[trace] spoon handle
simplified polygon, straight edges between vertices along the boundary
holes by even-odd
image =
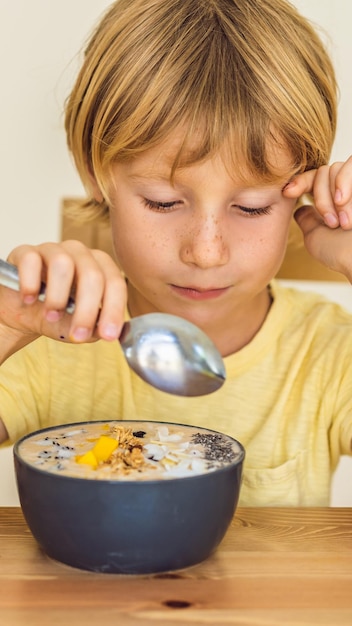
[[[17,267],[5,261],[0,259],[0,285],[1,285],[16,291],[19,291],[20,287],[19,278]],[[66,308],[66,312],[72,314],[75,308],[75,303],[72,297],[70,297],[67,303]],[[45,299],[46,286],[44,282],[42,282],[38,296],[38,300],[43,302]]]

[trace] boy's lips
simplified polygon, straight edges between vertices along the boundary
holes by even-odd
[[[190,286],[188,287],[171,284],[172,290],[178,294],[189,299],[196,300],[204,300],[218,298],[229,290],[229,287],[217,288],[214,287],[204,288]]]

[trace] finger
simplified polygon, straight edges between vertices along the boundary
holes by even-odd
[[[85,342],[90,340],[95,331],[105,288],[105,276],[104,271],[101,266],[96,260],[93,251],[87,248],[78,241],[65,241],[64,246],[74,260],[75,276],[74,296],[75,308],[71,320],[71,324],[69,334],[69,339],[73,342]],[[108,254],[102,253],[108,258]]]
[[[349,157],[345,163],[334,163],[331,167],[331,189],[336,209],[339,216],[339,222],[342,228],[348,230],[352,228],[352,157]]]
[[[314,194],[314,201],[316,209],[323,218],[325,223],[331,228],[335,228],[339,226],[346,230],[352,229],[352,155],[344,162],[336,162],[329,166],[323,166],[316,170],[312,170],[296,176],[288,184],[283,191],[283,195],[293,198],[297,198],[300,193],[310,192]]]
[[[41,251],[45,266],[45,270],[43,274],[43,279],[46,283],[45,288],[45,296],[44,305],[46,318],[50,321],[56,321],[62,317],[72,291],[75,274],[75,259],[67,250],[64,245],[52,244],[45,244]]]
[[[20,282],[20,290],[23,295],[24,301],[28,303],[36,301],[38,297],[43,291],[43,280],[45,283],[45,310],[63,310],[66,306],[69,294],[72,287],[72,283],[75,271],[74,266],[74,260],[60,244],[46,243],[39,246],[21,246],[14,250],[9,257],[10,261],[17,265]]]
[[[294,214],[294,218],[297,223],[301,229],[305,237],[320,225],[324,223],[321,217],[317,213],[313,205],[311,204],[301,204]]]
[[[8,257],[9,262],[17,266],[20,285],[20,292],[22,300],[25,304],[32,304],[37,301],[40,289],[42,277],[43,260],[39,252],[34,246],[27,245],[23,245],[14,249]]]
[[[322,217],[326,225],[333,229],[340,225],[338,212],[335,207],[334,198],[335,191],[334,184],[335,177],[334,170],[331,174],[329,166],[323,166],[316,170],[311,170],[298,175],[288,184],[283,191],[283,195],[293,198],[297,198],[301,195],[309,193],[314,195],[314,205],[317,211]]]
[[[335,228],[339,226],[339,220],[337,212],[335,208],[331,191],[329,170],[329,166],[322,166],[321,168],[307,171],[294,177],[286,186],[283,191],[284,196],[297,199],[297,208],[303,204],[307,195],[311,195],[308,203],[315,206],[318,212],[323,218],[325,223],[331,228]],[[304,199],[302,202],[302,196]]]
[[[297,199],[303,194],[308,193],[312,193],[313,191],[314,182],[317,170],[314,169],[295,176],[287,183],[282,192],[284,196],[290,198]]]
[[[336,168],[325,165],[319,168],[316,173],[313,185],[314,205],[317,211],[324,221],[326,225],[333,229],[340,225],[338,213],[335,206],[334,200],[335,186],[334,188]]]
[[[339,163],[333,164],[332,168],[336,167],[335,182],[335,200],[336,204],[340,206],[347,202],[350,202],[352,197],[352,155],[343,163]]]
[[[105,287],[100,310],[98,326],[95,333],[101,338],[110,341],[118,339],[121,333],[124,320],[127,303],[127,291],[125,279],[112,259],[103,257],[101,251],[95,251],[96,255],[96,259],[99,263],[103,262],[105,277]]]
[[[348,230],[352,225],[352,215],[351,188],[347,195],[347,183],[352,180],[352,159],[348,167],[348,163],[336,162],[329,166],[325,166],[319,169],[314,184],[314,197],[316,209],[324,218],[325,223],[329,226],[334,228],[338,226]],[[344,199],[342,193],[339,184],[344,190]]]

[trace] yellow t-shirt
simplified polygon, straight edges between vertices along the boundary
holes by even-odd
[[[273,304],[263,326],[252,341],[240,351],[226,358],[227,381],[220,390],[210,395],[197,398],[180,398],[158,391],[145,383],[129,369],[118,342],[110,343],[100,341],[93,344],[73,345],[40,338],[7,360],[0,370],[0,413],[12,441],[29,432],[46,426],[97,419],[139,419],[169,421],[206,427],[224,432],[238,439],[247,448],[240,504],[244,506],[324,506],[329,504],[331,476],[341,454],[351,454],[352,428],[352,316],[336,305],[319,296],[281,287],[274,281],[272,285]]]

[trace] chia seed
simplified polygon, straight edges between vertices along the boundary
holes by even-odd
[[[51,458],[52,456],[52,452],[48,450],[43,450],[37,455],[39,459],[40,458]]]
[[[208,462],[225,463],[229,463],[235,459],[236,455],[233,449],[231,442],[225,439],[221,434],[205,433],[195,433],[192,437],[193,443],[202,445],[204,448],[204,457]]]

